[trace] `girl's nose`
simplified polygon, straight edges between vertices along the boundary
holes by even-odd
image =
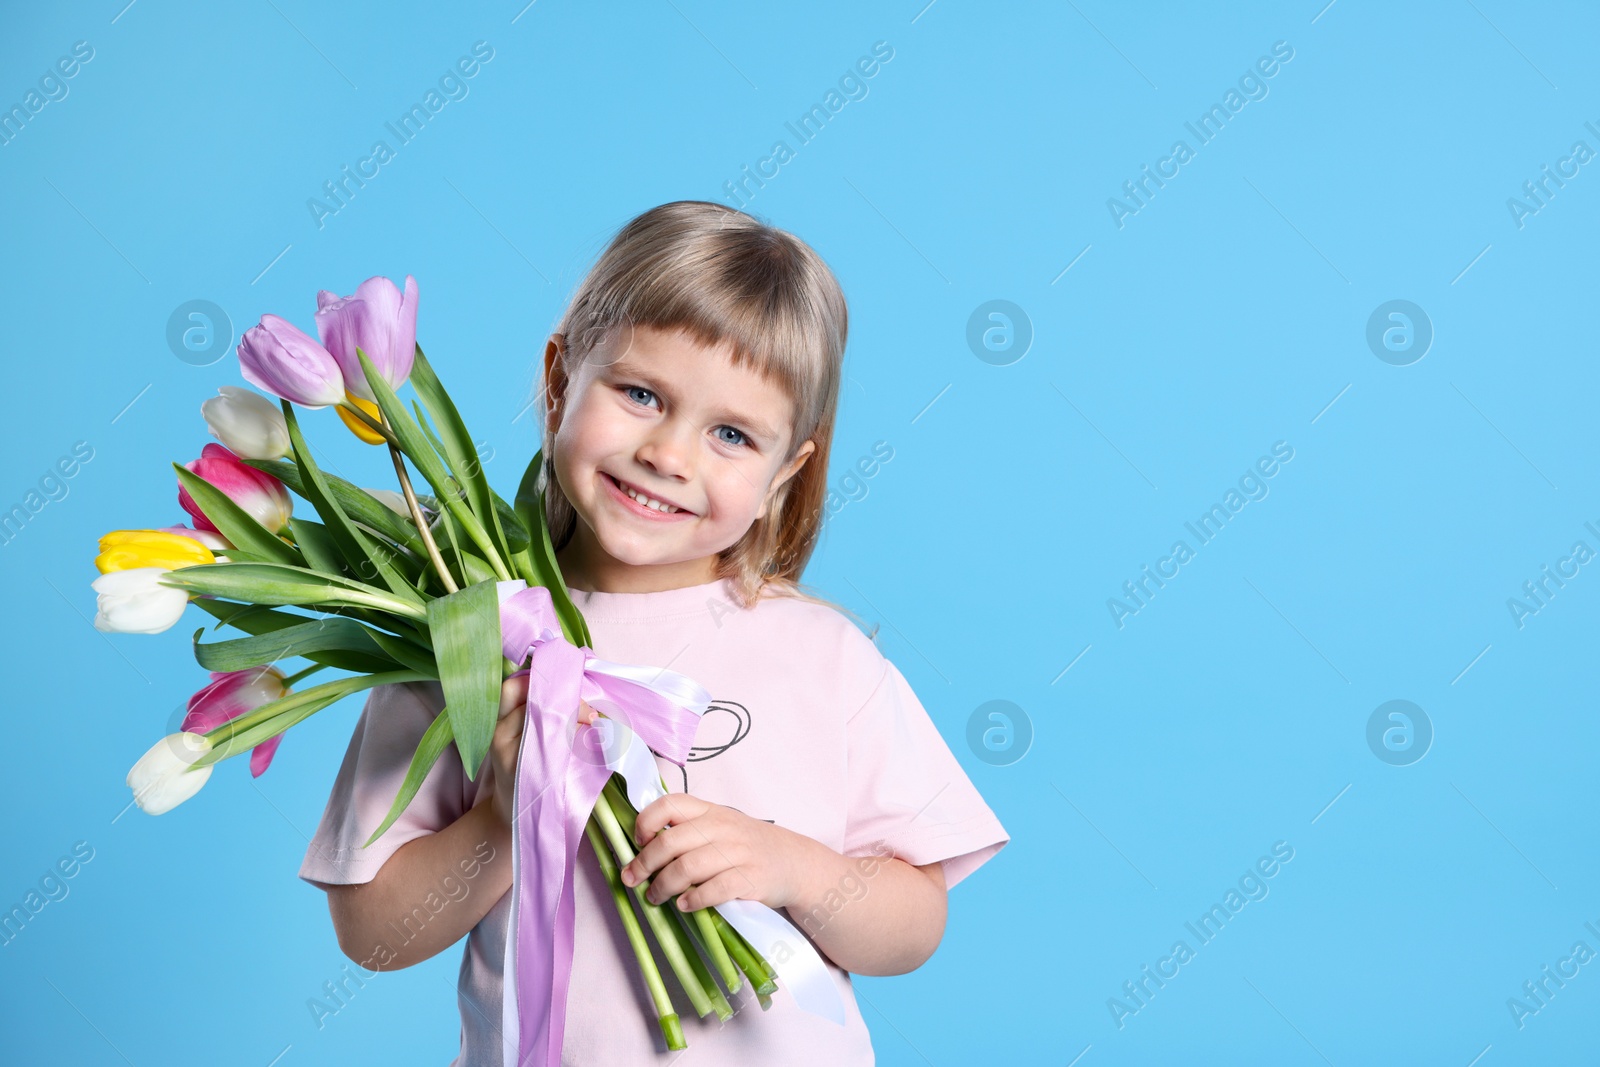
[[[677,419],[668,419],[657,425],[638,449],[636,455],[639,462],[663,478],[688,479],[693,471],[694,442],[692,438],[693,429]]]

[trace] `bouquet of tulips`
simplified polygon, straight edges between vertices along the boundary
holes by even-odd
[[[377,840],[405,808],[451,741],[471,779],[483,766],[497,719],[502,679],[523,668],[502,652],[497,582],[518,580],[547,589],[567,641],[587,648],[590,635],[560,576],[544,517],[540,454],[534,456],[510,505],[488,485],[466,425],[416,342],[417,286],[408,276],[403,293],[388,278],[374,277],[345,299],[323,290],[315,317],[320,342],[270,313],[244,334],[237,351],[243,378],[281,401],[231,386],[201,406],[208,428],[222,443],[206,445],[199,459],[176,469],[180,503],[195,525],[114,531],[99,541],[96,627],[111,632],[158,633],[173,627],[189,603],[243,635],[207,642],[195,631],[193,653],[212,681],[192,697],[180,732],[161,739],[133,767],[126,780],[142,810],[159,815],[196,794],[219,762],[250,749],[252,775],[266,770],[286,729],[347,696],[383,684],[438,680],[447,703],[422,738],[388,815],[366,843]],[[776,987],[774,969],[741,933],[710,907],[689,913],[644,899],[649,880],[633,888],[633,899],[697,1013],[733,1014],[712,970],[732,994],[747,975],[764,1009]],[[635,856],[635,811],[620,776],[612,775],[585,826],[672,1049],[686,1048],[678,1019],[618,870]],[[399,492],[361,488],[318,468],[294,410],[332,407],[358,438],[389,450]],[[294,514],[291,490],[310,505],[320,522]],[[341,676],[300,688],[313,673],[332,669]],[[419,472],[432,493],[416,492],[407,463]],[[396,393],[407,381],[417,396],[409,408]],[[306,663],[287,675],[279,665],[293,658]]]

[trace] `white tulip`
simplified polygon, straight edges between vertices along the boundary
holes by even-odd
[[[160,634],[174,625],[182,615],[189,599],[187,591],[159,584],[161,580],[169,571],[161,567],[144,567],[105,573],[91,584],[97,595],[97,612],[94,622],[95,627],[104,632]]]
[[[278,405],[266,397],[239,387],[221,386],[219,396],[202,402],[202,413],[210,431],[227,448],[242,459],[273,460],[282,458],[290,452],[290,442],[285,419]]]
[[[127,775],[126,783],[134,792],[135,802],[149,814],[160,815],[193,796],[206,783],[215,765],[208,765],[195,771],[187,771],[188,767],[211,751],[212,745],[202,733],[182,732],[168,735],[156,743],[136,762]]]

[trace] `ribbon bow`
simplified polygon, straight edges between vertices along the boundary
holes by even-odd
[[[693,679],[664,669],[608,662],[565,640],[548,589],[518,580],[497,582],[504,655],[519,665],[531,657],[527,708],[514,793],[513,890],[503,975],[504,1067],[559,1067],[574,946],[575,912],[572,882],[577,847],[601,790],[614,771],[624,777],[628,797],[638,811],[665,794],[650,749],[680,766],[686,761],[701,717],[712,699]],[[717,906],[719,913],[767,957],[802,1009],[844,1025],[843,1003],[825,965],[807,938],[776,912],[757,901],[731,900]],[[605,713],[590,730],[576,731],[580,700]]]

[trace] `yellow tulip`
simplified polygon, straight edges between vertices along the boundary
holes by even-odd
[[[381,422],[380,410],[376,403],[347,392],[345,402],[337,407],[338,416],[356,437],[369,444],[384,444],[386,439],[346,409],[345,404],[356,406],[375,421]]]
[[[211,550],[196,539],[162,531],[145,529],[112,531],[99,540],[100,553],[95,560],[95,565],[102,574],[142,568],[156,567],[169,570],[177,568],[216,562]]]

